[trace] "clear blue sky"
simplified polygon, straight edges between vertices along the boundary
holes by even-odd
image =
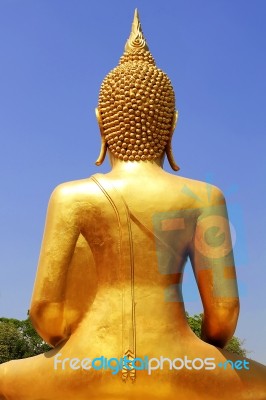
[[[44,0],[0,0],[0,132],[1,136],[0,157],[1,190],[0,203],[0,253],[1,259],[0,316],[25,318],[29,305],[44,225],[47,204],[51,191],[61,182],[83,178],[97,172],[108,171],[108,161],[99,169],[94,164],[98,154],[100,141],[94,113],[101,81],[109,70],[117,65],[130,30],[134,9],[138,6],[144,32],[157,65],[168,73],[176,93],[176,103],[180,117],[174,140],[174,152],[183,176],[209,181],[220,187],[225,193],[232,219],[236,221],[236,254],[241,297],[241,313],[236,334],[246,340],[245,347],[253,352],[249,356],[266,364],[266,312],[266,252],[266,215],[265,210],[266,188],[265,180],[266,170],[266,111],[266,48],[266,2],[262,0],[247,1],[239,0],[138,0],[134,1]],[[192,276],[189,272],[185,278],[186,309],[192,313],[202,311]],[[235,204],[240,214],[235,214]]]

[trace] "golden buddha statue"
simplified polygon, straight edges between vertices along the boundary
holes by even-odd
[[[96,399],[105,400],[122,399],[207,400],[212,399],[253,400],[266,399],[266,367],[253,361],[233,355],[222,349],[234,333],[239,313],[239,304],[235,271],[226,206],[223,194],[216,186],[170,174],[162,170],[165,153],[173,169],[178,170],[171,152],[171,139],[177,120],[174,92],[168,76],[156,66],[143,35],[137,12],[135,12],[132,30],[119,65],[108,74],[101,86],[97,113],[102,141],[101,153],[96,163],[100,165],[108,152],[112,169],[105,175],[97,174],[86,179],[61,184],[53,191],[48,208],[45,229],[30,311],[32,322],[42,338],[55,347],[51,351],[36,357],[9,362],[0,366],[0,398],[11,400],[79,400]],[[181,289],[184,266],[188,256],[191,260],[204,309],[202,341],[192,332],[187,323]]]

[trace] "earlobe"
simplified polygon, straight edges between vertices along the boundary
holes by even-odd
[[[176,110],[174,114],[173,122],[172,127],[171,138],[176,127],[178,119],[178,111]]]
[[[104,161],[106,154],[107,150],[107,146],[104,134],[102,121],[100,113],[97,107],[95,110],[95,112],[98,123],[101,135],[101,147],[99,156],[96,162],[95,163],[97,166],[101,165]]]
[[[169,140],[166,147],[166,152],[167,158],[171,167],[174,171],[176,171],[180,170],[180,168],[175,162],[172,150],[172,146],[171,143],[173,134],[177,124],[178,116],[178,111],[176,111],[173,118],[172,128],[170,134]]]

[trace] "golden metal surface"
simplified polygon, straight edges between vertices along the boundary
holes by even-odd
[[[165,152],[174,170],[178,168],[172,159],[170,141],[177,120],[173,91],[166,75],[155,66],[144,39],[136,11],[132,31],[119,66],[105,78],[101,90],[97,114],[102,138],[102,148],[97,164],[102,164],[107,149],[112,168],[106,175],[97,174],[89,178],[62,184],[55,189],[50,199],[39,262],[32,298],[30,313],[34,325],[42,338],[55,347],[50,352],[28,359],[9,362],[0,366],[0,398],[11,400],[74,400],[97,399],[207,400],[212,399],[257,400],[266,398],[266,367],[248,359],[250,369],[217,368],[210,370],[202,368],[169,369],[167,360],[163,363],[164,368],[154,369],[150,375],[147,370],[128,369],[123,362],[118,374],[112,374],[110,369],[95,370],[69,367],[77,365],[77,359],[104,357],[121,359],[126,353],[130,362],[136,357],[200,360],[215,358],[215,364],[244,359],[222,349],[235,330],[239,311],[239,304],[233,255],[225,199],[218,187],[167,173],[162,169]],[[191,259],[204,310],[203,341],[196,337],[187,324],[181,289],[184,267],[187,257]],[[57,359],[65,360],[64,367]],[[118,98],[111,98],[113,91]]]

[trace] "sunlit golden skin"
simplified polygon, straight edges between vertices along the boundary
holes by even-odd
[[[148,160],[123,160],[108,148],[99,105],[98,118],[102,135],[102,151],[97,163],[102,163],[107,150],[112,169],[105,175],[98,174],[89,178],[59,185],[52,194],[48,208],[43,240],[30,311],[33,324],[44,340],[55,347],[46,354],[23,360],[13,361],[0,366],[0,398],[11,400],[83,400],[88,399],[111,400],[116,399],[191,400],[247,400],[266,400],[266,367],[251,360],[249,370],[216,369],[212,370],[156,370],[149,376],[146,371],[136,371],[134,385],[129,377],[123,382],[121,372],[113,376],[110,370],[90,371],[54,369],[54,358],[60,353],[62,358],[122,357],[128,347],[138,357],[199,358],[214,357],[216,363],[242,358],[221,350],[234,333],[239,313],[239,304],[231,240],[224,196],[216,186],[170,174],[163,170],[165,151],[175,167],[174,159],[169,156],[176,117],[173,109],[167,142],[161,155]],[[198,339],[188,326],[180,290],[175,291],[176,298],[168,298],[169,288],[182,283],[185,261],[190,257],[204,309],[203,340]],[[206,241],[206,228],[220,228],[219,235],[211,229]],[[133,259],[134,277],[130,276],[128,266]],[[134,311],[129,307],[127,301],[134,301]],[[133,331],[136,344],[129,341]],[[222,232],[224,240],[220,243],[219,238]],[[129,257],[133,248],[133,258]]]

